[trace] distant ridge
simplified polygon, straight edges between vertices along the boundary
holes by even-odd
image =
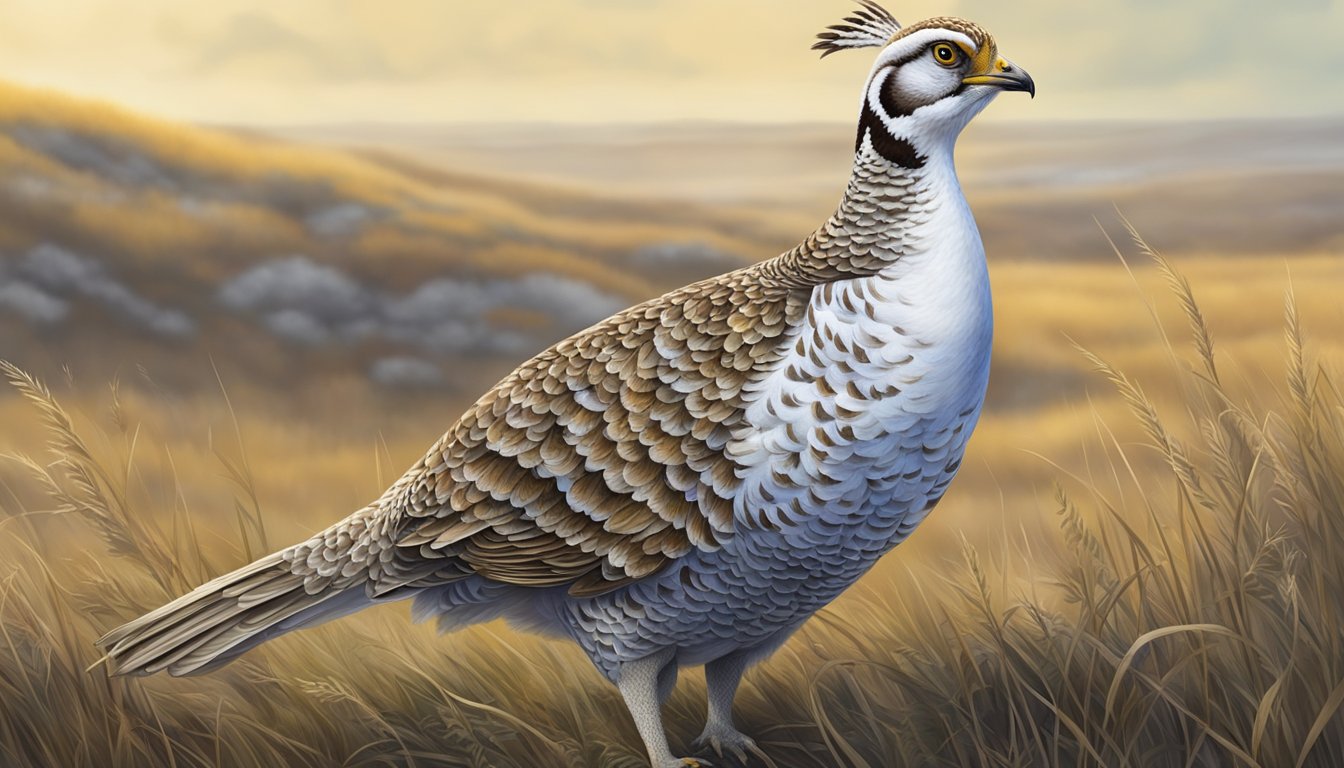
[[[738,233],[741,224],[682,206],[671,209],[417,165],[412,158],[380,156],[245,131],[208,128],[149,117],[112,105],[0,81],[0,332],[13,341],[5,354],[21,361],[26,346],[58,359],[98,361],[112,348],[138,350],[138,362],[225,347],[240,349],[237,360],[276,380],[299,379],[320,371],[357,375],[387,386],[451,386],[465,375],[482,377],[461,361],[495,357],[517,360],[601,317],[671,286],[740,265],[754,247]],[[681,253],[681,257],[650,262],[648,253]],[[126,361],[104,360],[110,370]]]

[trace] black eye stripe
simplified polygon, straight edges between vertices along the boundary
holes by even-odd
[[[879,92],[879,101],[884,113],[890,117],[897,118],[909,115],[920,105],[908,103],[899,97],[895,85],[895,76],[896,68],[892,67],[883,77]]]

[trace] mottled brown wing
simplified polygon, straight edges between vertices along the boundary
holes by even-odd
[[[376,591],[440,583],[474,573],[499,582],[530,586],[568,585],[572,594],[597,594],[652,574],[695,548],[713,550],[733,529],[733,504],[738,478],[724,447],[743,422],[744,388],[776,366],[803,314],[811,287],[783,278],[771,261],[690,286],[630,309],[560,343],[523,364],[475,403],[419,463],[379,503],[395,547],[383,553]]]

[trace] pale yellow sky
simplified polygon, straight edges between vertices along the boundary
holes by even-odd
[[[818,30],[841,19],[853,5],[845,0],[511,0],[501,3],[448,0],[7,0],[0,4],[0,78],[92,96],[173,118],[210,122],[271,124],[332,122],[515,121],[589,122],[695,119],[746,121],[851,121],[873,52],[844,52],[821,61],[808,48]],[[1039,86],[1037,100],[1002,98],[990,113],[1001,119],[1039,119],[1269,117],[1344,113],[1344,0],[1289,0],[1273,5],[1247,0],[1190,0],[1090,3],[1071,0],[904,0],[887,5],[905,23],[944,13],[970,17],[994,32],[1004,53],[1032,72]]]

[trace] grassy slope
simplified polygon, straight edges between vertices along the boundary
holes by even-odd
[[[726,254],[752,253],[756,244],[739,231],[739,222],[690,205],[668,206],[616,200],[464,174],[452,174],[338,150],[308,147],[242,132],[210,130],[160,121],[101,104],[0,83],[0,262],[50,244],[95,261],[113,278],[147,301],[188,312],[199,334],[166,344],[88,298],[77,301],[70,323],[41,326],[36,334],[13,313],[0,311],[5,356],[38,367],[57,367],[69,361],[102,378],[141,363],[185,389],[211,388],[209,350],[227,375],[267,380],[268,386],[295,391],[299,400],[322,397],[313,372],[330,381],[361,377],[378,356],[424,354],[412,345],[375,338],[360,344],[287,345],[258,330],[258,319],[222,308],[215,294],[220,284],[257,265],[297,256],[338,270],[378,293],[406,296],[435,279],[503,281],[539,274],[561,277],[628,304],[706,275],[705,267],[670,262],[658,270],[639,269],[631,259],[649,244],[691,243]],[[500,311],[482,318],[494,332],[517,331],[538,348],[606,313],[587,315],[579,308],[560,326],[525,311]],[[499,369],[473,374],[476,361],[452,351],[429,356],[452,374],[449,383],[474,391],[488,384]],[[323,219],[352,208],[366,217],[335,234],[321,230]]]
[[[751,675],[739,703],[739,718],[780,765],[1337,765],[1344,757],[1344,635],[1344,572],[1337,557],[1344,545],[1344,404],[1331,379],[1308,362],[1294,304],[1289,306],[1286,383],[1278,400],[1243,402],[1221,383],[1231,359],[1214,355],[1200,310],[1179,277],[1163,264],[1196,339],[1190,365],[1176,368],[1185,413],[1173,422],[1160,415],[1137,381],[1096,357],[1091,363],[1121,396],[1144,435],[1143,446],[1121,444],[1102,422],[1085,477],[1061,477],[1053,501],[1056,536],[1014,536],[987,550],[965,545],[957,564],[910,566],[902,589],[877,589],[872,579],[808,625],[777,657]],[[197,528],[185,509],[158,523],[138,511],[149,498],[166,502],[176,490],[147,483],[131,456],[137,428],[114,391],[102,429],[72,420],[41,384],[14,369],[8,375],[43,423],[53,464],[28,464],[40,487],[30,499],[6,502],[8,574],[0,587],[5,627],[0,641],[0,757],[14,765],[639,765],[638,741],[613,690],[598,681],[572,648],[485,626],[445,640],[386,620],[388,609],[281,640],[211,677],[107,681],[95,668],[91,640],[104,628],[247,558],[274,518],[255,509],[248,467],[224,447],[220,459],[237,485],[236,533],[219,537]],[[699,721],[699,682],[683,685],[668,707],[674,742],[686,743]],[[1166,469],[1135,473],[1147,457]],[[86,550],[69,547],[71,541],[98,542]]]
[[[72,236],[98,240],[113,254],[133,254],[148,260],[180,260],[229,231],[250,239],[226,244],[241,257],[286,247],[321,251],[328,246],[297,230],[293,215],[327,203],[354,202],[396,209],[402,228],[388,226],[365,234],[369,241],[352,244],[353,254],[375,261],[364,268],[378,270],[377,257],[396,256],[398,271],[413,275],[425,266],[415,258],[420,245],[434,257],[452,262],[462,260],[475,269],[524,272],[541,268],[600,281],[603,286],[634,293],[647,292],[648,285],[589,262],[613,249],[632,249],[653,240],[686,236],[686,222],[665,214],[669,225],[643,223],[658,218],[656,206],[628,205],[596,232],[585,224],[611,202],[470,176],[429,175],[414,168],[375,162],[347,152],[303,146],[243,132],[209,130],[149,118],[112,106],[0,82],[0,160],[9,175],[32,173],[85,193],[84,204],[60,211]],[[14,126],[49,129],[92,140],[112,153],[136,153],[163,170],[170,187],[158,179],[138,186],[90,168],[61,162],[12,136]],[[220,220],[204,222],[171,205],[173,195],[198,191],[221,198]],[[514,251],[443,247],[455,237],[468,238],[489,233]],[[39,222],[25,226],[18,211],[7,211],[7,239],[44,235]],[[742,243],[709,229],[688,233],[729,249]],[[280,202],[266,195],[278,180],[293,186],[290,198]],[[548,242],[555,250],[528,251],[512,242]],[[37,200],[26,212],[31,213],[48,200]]]

